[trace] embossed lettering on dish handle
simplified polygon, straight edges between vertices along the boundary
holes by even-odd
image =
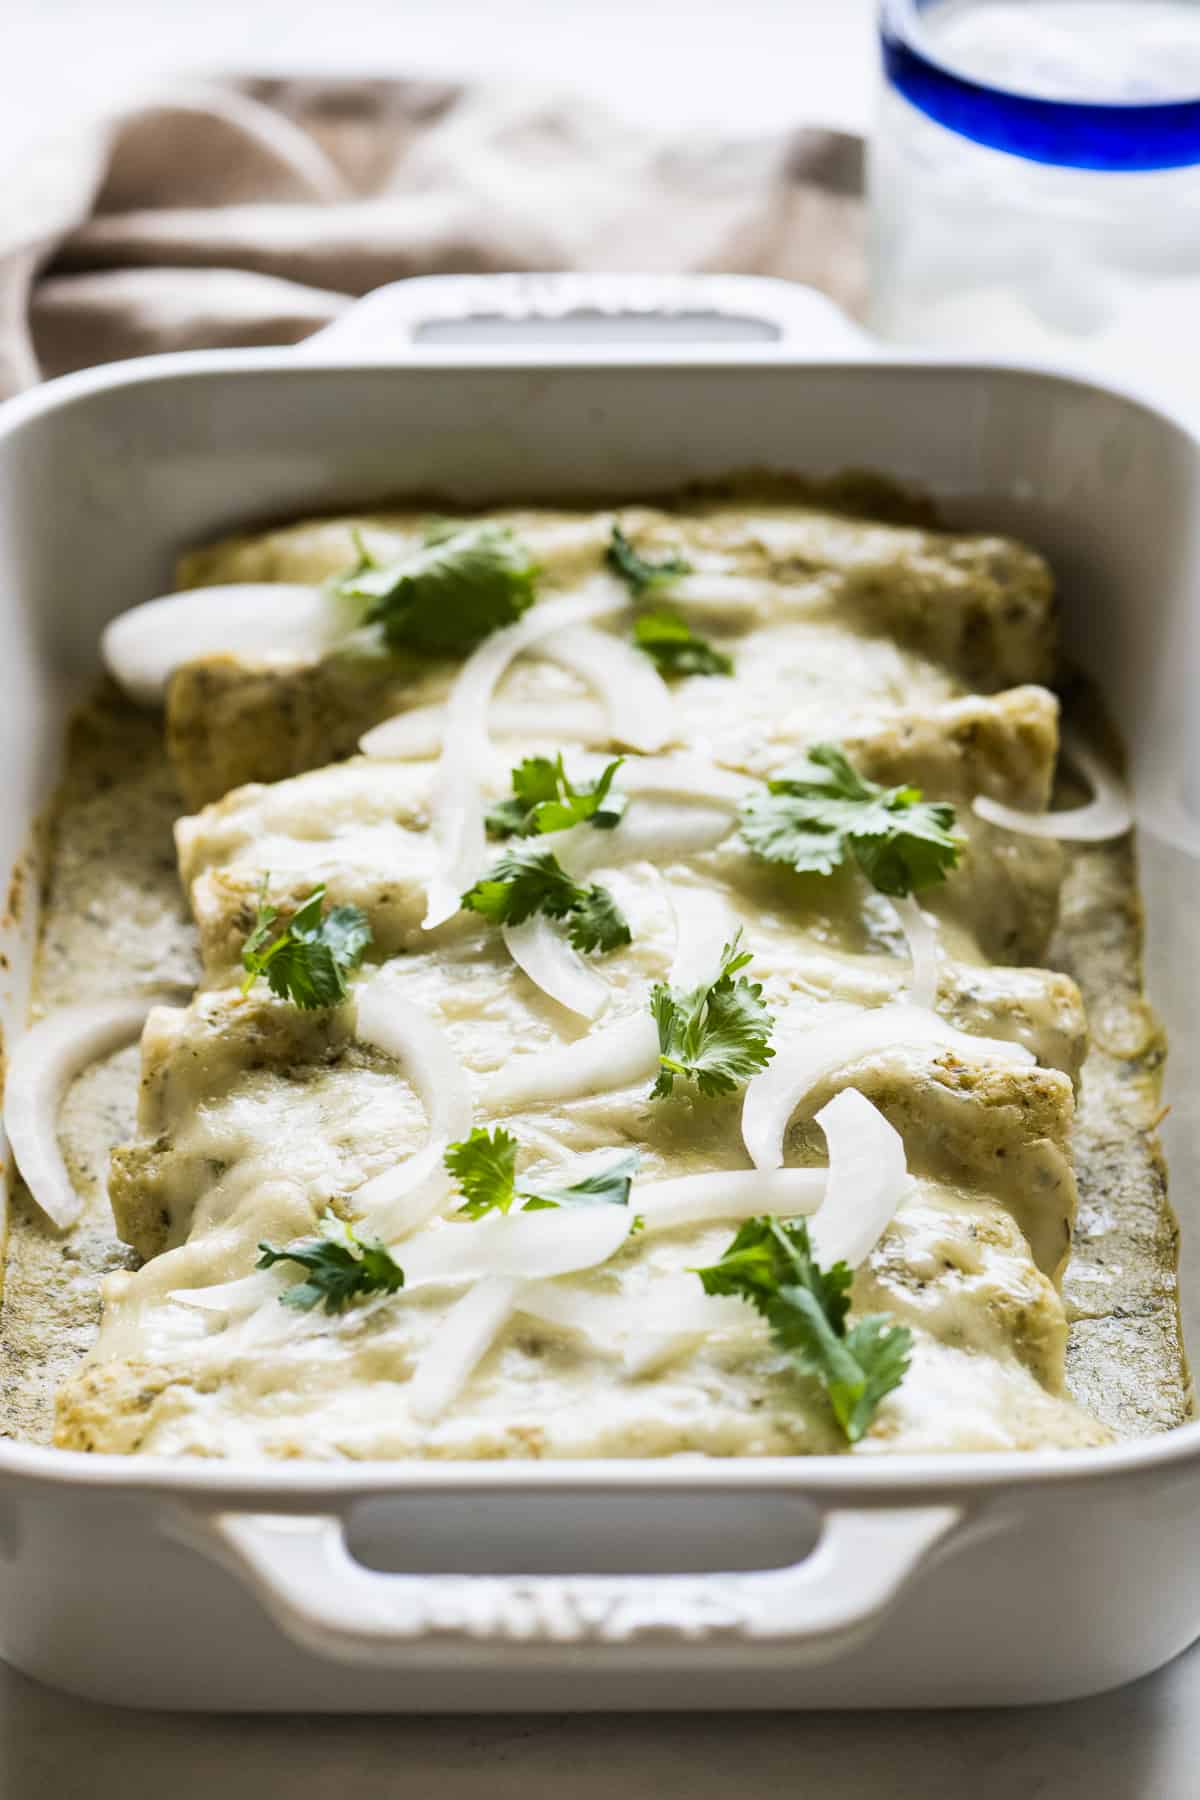
[[[751,1571],[650,1575],[463,1575],[384,1573],[367,1568],[350,1555],[341,1517],[179,1509],[165,1525],[170,1534],[213,1558],[247,1582],[286,1635],[327,1657],[349,1662],[386,1660],[390,1648],[400,1661],[415,1643],[472,1646],[566,1645],[617,1646],[640,1642],[715,1644],[774,1643],[793,1647],[814,1661],[831,1658],[877,1623],[934,1549],[945,1544],[965,1520],[964,1509],[951,1505],[839,1508],[826,1513],[815,1548],[795,1565]]]
[[[406,279],[375,289],[294,349],[293,354],[307,360],[335,357],[406,360],[415,352],[457,349],[497,351],[593,349],[597,346],[677,352],[689,346],[725,347],[746,344],[860,359],[871,351],[873,341],[827,296],[802,284],[755,276],[527,273],[472,276],[435,276]]]

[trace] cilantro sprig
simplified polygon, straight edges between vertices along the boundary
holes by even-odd
[[[732,659],[690,628],[684,618],[671,607],[659,606],[643,614],[634,622],[633,645],[651,658],[664,675],[732,675]],[[634,598],[640,600],[692,572],[692,565],[679,555],[669,555],[656,561],[644,557],[634,549],[619,524],[614,523],[606,553],[607,565],[627,583]]]
[[[458,1212],[475,1220],[494,1210],[506,1215],[517,1200],[521,1202],[520,1210],[529,1211],[569,1206],[628,1205],[631,1184],[641,1159],[636,1151],[620,1155],[610,1165],[564,1188],[540,1188],[516,1181],[517,1139],[501,1127],[491,1131],[475,1127],[466,1140],[450,1145],[445,1154],[446,1169],[457,1180],[465,1199]]]
[[[955,832],[955,810],[950,804],[924,801],[920,788],[905,786],[886,789],[856,773],[840,748],[826,742],[813,747],[804,763],[784,772],[741,805],[740,832],[750,849],[765,860],[787,864],[798,872],[828,875],[852,859],[878,891],[890,896],[905,896],[939,884],[957,864],[964,841]]]
[[[668,584],[692,572],[692,565],[679,555],[669,555],[656,561],[644,557],[635,550],[619,524],[614,522],[606,552],[606,561],[609,567],[627,583],[635,598],[641,598],[649,591]]]
[[[306,1279],[286,1289],[280,1296],[281,1303],[299,1311],[310,1311],[320,1304],[329,1315],[343,1311],[351,1302],[378,1293],[392,1293],[404,1288],[404,1272],[381,1242],[360,1237],[332,1211],[325,1212],[320,1222],[323,1234],[319,1240],[301,1239],[279,1248],[260,1241],[257,1268],[264,1269],[289,1261],[308,1271]]]
[[[568,875],[550,849],[539,848],[535,840],[516,844],[501,855],[489,873],[463,894],[461,905],[498,924],[518,925],[539,911],[550,918],[565,920],[569,941],[580,951],[607,952],[631,942],[631,927],[609,891],[598,884],[581,885]]]
[[[634,623],[633,644],[652,659],[664,675],[680,675],[731,676],[735,670],[732,658],[714,647],[708,640],[693,632],[683,617],[672,608],[660,607],[642,614]]]
[[[753,960],[751,953],[740,950],[741,930],[723,947],[716,979],[686,991],[660,983],[652,987],[650,1003],[659,1038],[659,1072],[650,1096],[657,1099],[672,1094],[676,1078],[692,1079],[702,1095],[712,1097],[728,1093],[764,1067],[774,1054],[769,1042],[774,1019],[762,1001],[762,984],[750,982],[738,973]]]
[[[241,989],[245,995],[258,978],[265,977],[272,992],[306,1011],[336,1005],[348,997],[347,972],[358,966],[373,936],[366,914],[359,907],[348,905],[334,907],[322,916],[325,885],[318,885],[279,934],[271,936],[279,913],[267,900],[268,877],[264,875],[254,926],[243,944],[241,961],[247,973]]]
[[[884,1397],[898,1387],[910,1367],[912,1332],[881,1315],[871,1315],[846,1328],[852,1272],[843,1261],[823,1271],[813,1256],[806,1221],[783,1222],[768,1216],[746,1221],[716,1264],[696,1270],[708,1294],[737,1296],[751,1303],[769,1323],[775,1342],[789,1354],[797,1370],[821,1384],[847,1442],[854,1444],[863,1437]]]
[[[604,831],[615,828],[625,811],[626,796],[613,790],[613,781],[624,760],[620,757],[609,763],[595,782],[575,784],[567,777],[561,752],[553,761],[543,757],[526,758],[512,772],[513,795],[490,808],[486,818],[488,831],[496,837],[533,836],[559,831],[584,822]]]
[[[424,545],[384,564],[375,560],[358,539],[359,563],[334,583],[334,590],[340,598],[367,603],[365,623],[378,624],[389,647],[435,654],[464,655],[495,630],[518,619],[534,601],[537,570],[530,552],[508,529],[487,521],[463,526],[443,521],[429,530]]]

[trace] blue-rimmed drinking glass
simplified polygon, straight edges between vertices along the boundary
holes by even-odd
[[[876,330],[896,339],[1012,353],[1083,356],[1115,374],[1179,379],[1179,359],[1200,363],[1192,347],[1200,317],[1200,0],[883,0],[879,17],[884,85],[871,157],[872,316]],[[1192,377],[1200,404],[1199,366]]]

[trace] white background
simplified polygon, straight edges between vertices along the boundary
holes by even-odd
[[[326,0],[325,5],[306,0],[0,0],[0,146],[56,125],[70,107],[104,96],[154,71],[223,68],[372,73],[488,74],[573,84],[605,97],[628,113],[669,123],[697,120],[765,129],[805,120],[863,125],[869,102],[873,28],[872,0]]]
[[[400,1793],[413,1800],[770,1800],[1195,1800],[1200,1794],[1200,1651],[1116,1696],[1041,1711],[930,1715],[795,1715],[468,1719],[233,1719],[125,1714],[65,1699],[0,1668],[0,1800],[144,1800],[364,1800]],[[0,158],[153,74],[176,69],[497,74],[575,84],[634,116],[754,129],[814,121],[863,128],[869,119],[873,79],[872,0],[490,0],[328,0],[0,0]]]

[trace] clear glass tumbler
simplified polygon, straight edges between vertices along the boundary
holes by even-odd
[[[870,160],[872,323],[888,339],[933,346],[1079,361],[1200,404],[1200,0],[881,0],[883,94]]]

